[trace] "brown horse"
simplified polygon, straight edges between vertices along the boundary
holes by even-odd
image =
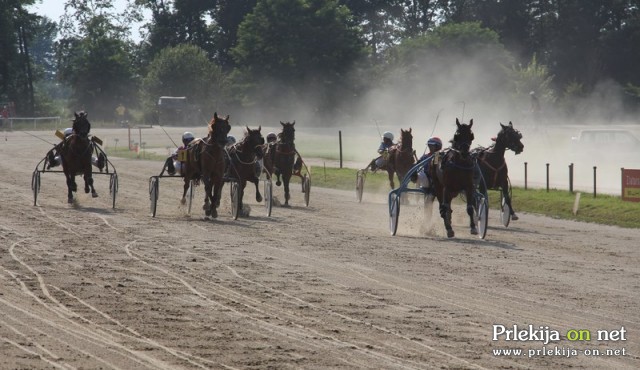
[[[99,197],[93,185],[92,170],[92,153],[94,149],[93,143],[89,138],[89,133],[91,126],[86,112],[82,111],[80,112],[75,112],[75,118],[73,121],[73,132],[63,143],[61,147],[60,154],[63,170],[66,178],[66,182],[68,190],[68,203],[73,203],[73,192],[77,192],[77,185],[75,181],[75,175],[83,174],[85,185],[85,193],[91,192],[93,198]]]
[[[284,206],[289,206],[288,202],[290,199],[290,180],[294,173],[294,167],[299,171],[300,164],[294,165],[294,160],[297,153],[294,142],[295,138],[295,128],[294,130],[295,120],[291,123],[287,122],[279,122],[283,127],[282,132],[278,134],[278,141],[274,144],[267,144],[263,147],[265,152],[264,161],[265,169],[271,174],[275,174],[277,178],[276,185],[279,186],[284,182],[285,202]],[[282,182],[279,180],[282,175]],[[300,161],[299,155],[297,160]]]
[[[522,135],[519,131],[513,128],[512,122],[509,122],[508,127],[500,123],[501,129],[495,139],[495,144],[487,148],[477,148],[472,151],[472,155],[476,155],[487,189],[496,189],[500,188],[506,203],[511,211],[511,220],[519,220],[513,209],[509,192],[508,170],[504,156],[507,149],[514,151],[516,155],[522,153],[524,146],[521,141]]]
[[[225,170],[225,161],[224,148],[227,136],[230,130],[229,117],[228,115],[224,118],[219,117],[216,112],[209,124],[209,132],[206,138],[199,140],[195,140],[187,149],[187,159],[184,163],[184,189],[181,201],[183,205],[186,201],[186,194],[190,186],[191,180],[197,180],[202,179],[205,186],[205,199],[203,207],[205,211],[205,219],[213,218],[217,218],[217,208],[220,203],[221,192],[223,185],[223,178]]]
[[[397,175],[399,181],[401,184],[406,174],[411,168],[415,162],[415,155],[412,146],[412,130],[410,127],[409,130],[405,130],[401,129],[401,136],[400,141],[389,149],[389,154],[387,160],[386,170],[388,174],[391,189],[395,189],[394,182],[394,174]]]
[[[462,124],[456,119],[457,130],[451,143],[451,147],[439,153],[430,164],[429,169],[431,177],[433,180],[436,196],[440,205],[439,209],[441,217],[443,218],[448,237],[454,237],[454,232],[451,225],[451,200],[460,193],[464,191],[466,198],[467,206],[467,210],[470,220],[470,228],[471,234],[477,235],[478,233],[474,220],[474,201],[475,189],[473,179],[474,170],[476,165],[474,159],[470,154],[469,150],[474,137],[471,128],[473,124],[473,119],[470,120],[469,124]]]
[[[239,210],[242,211],[242,200],[247,181],[250,181],[255,184],[256,192],[256,202],[262,202],[262,196],[259,191],[259,177],[261,169],[258,162],[263,156],[263,151],[264,139],[261,133],[261,126],[257,129],[251,129],[247,126],[243,139],[239,142],[227,148],[227,152],[229,156],[229,169],[228,173],[231,178],[235,178],[239,183],[238,192],[239,190]]]

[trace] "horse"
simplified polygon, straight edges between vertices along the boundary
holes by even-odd
[[[68,190],[68,203],[73,203],[73,192],[77,192],[77,185],[74,179],[76,175],[82,174],[85,182],[85,194],[90,192],[93,198],[99,197],[93,185],[92,170],[92,153],[94,149],[93,143],[89,138],[89,133],[91,125],[88,119],[88,113],[81,111],[79,112],[74,112],[75,118],[73,121],[73,132],[63,143],[61,147],[60,154],[63,170],[66,178],[66,182]]]
[[[258,161],[263,157],[263,146],[265,141],[261,133],[261,126],[256,129],[250,129],[247,125],[243,139],[237,143],[227,148],[227,152],[229,157],[229,169],[228,174],[239,181],[238,193],[239,199],[239,211],[242,211],[243,207],[242,200],[247,181],[254,183],[256,190],[256,202],[262,202],[262,196],[259,191],[259,177],[261,169]]]
[[[219,117],[215,111],[214,116],[208,125],[208,136],[203,139],[196,139],[188,146],[186,160],[184,163],[184,188],[181,203],[185,205],[187,192],[190,186],[191,180],[197,180],[202,179],[205,186],[205,198],[203,208],[205,211],[205,219],[212,218],[217,218],[217,207],[219,207],[222,188],[224,184],[223,179],[225,171],[225,160],[224,149],[226,142],[227,135],[230,131],[229,114],[224,118]]]
[[[414,151],[412,147],[412,130],[410,127],[409,130],[405,130],[401,129],[401,136],[400,141],[389,149],[389,154],[387,160],[386,170],[388,174],[391,189],[395,189],[394,182],[394,174],[397,175],[399,181],[401,184],[406,174],[411,168],[415,162],[415,158]]]
[[[456,119],[457,130],[451,142],[451,147],[444,150],[434,158],[429,167],[430,175],[433,180],[435,193],[439,203],[439,210],[449,238],[455,235],[451,225],[451,200],[461,192],[465,193],[467,205],[467,210],[470,220],[470,232],[474,235],[478,234],[474,219],[474,202],[475,188],[473,179],[475,166],[475,160],[471,155],[469,150],[474,137],[472,130],[473,118],[466,124],[462,124]]]
[[[278,141],[274,144],[265,144],[264,149],[264,165],[269,174],[275,174],[277,178],[276,185],[279,186],[284,183],[285,202],[283,206],[287,206],[290,199],[290,190],[289,186],[291,177],[294,175],[294,160],[297,153],[294,142],[295,138],[295,128],[294,130],[295,120],[291,123],[287,122],[285,123],[281,121],[280,123],[283,127],[282,132],[278,134]],[[282,182],[279,180],[282,175]]]
[[[472,155],[476,156],[487,188],[496,190],[500,188],[506,203],[511,211],[511,220],[519,220],[513,209],[509,192],[508,170],[504,156],[507,149],[514,151],[516,155],[522,153],[524,146],[521,141],[522,135],[519,131],[513,128],[512,121],[506,126],[500,123],[501,129],[495,139],[495,143],[488,148],[476,148],[472,150]]]

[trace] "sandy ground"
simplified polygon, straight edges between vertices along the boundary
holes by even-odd
[[[36,207],[30,186],[32,171],[51,145],[15,131],[0,140],[0,368],[5,369],[379,368],[420,369],[572,368],[633,369],[640,367],[640,249],[640,231],[559,220],[524,213],[506,229],[499,225],[497,212],[493,209],[486,241],[469,235],[463,211],[454,211],[456,238],[446,239],[440,218],[434,213],[427,220],[420,206],[407,206],[401,210],[398,236],[389,236],[385,195],[366,193],[362,204],[356,202],[354,193],[312,187],[310,207],[304,207],[299,181],[293,185],[292,208],[275,208],[269,219],[250,188],[245,198],[252,208],[251,216],[235,221],[230,217],[227,188],[218,220],[202,221],[201,187],[191,216],[179,202],[182,183],[177,179],[161,179],[157,218],[149,215],[148,177],[160,172],[161,162],[110,158],[119,174],[116,210],[111,209],[107,176],[96,175],[97,200],[81,193],[73,206],[66,203],[66,187],[61,173],[44,173]],[[559,332],[559,338],[545,344],[543,334],[522,341],[493,340],[494,325]],[[591,341],[571,341],[572,330],[590,330]],[[524,349],[523,355],[494,355],[498,349]],[[597,330],[606,330],[610,338],[597,338]]]

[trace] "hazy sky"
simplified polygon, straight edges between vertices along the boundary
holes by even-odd
[[[61,16],[64,15],[64,6],[66,2],[65,0],[37,0],[35,4],[31,7],[29,9],[41,15],[46,16],[56,22],[59,22]],[[140,41],[141,38],[138,29],[141,25],[132,24],[131,29],[131,34],[134,41]],[[113,0],[114,7],[118,11],[122,11],[126,8],[127,0]]]

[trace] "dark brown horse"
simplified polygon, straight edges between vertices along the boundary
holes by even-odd
[[[477,235],[478,233],[474,220],[474,201],[475,189],[473,180],[473,176],[475,167],[475,160],[470,154],[469,150],[474,137],[471,128],[473,124],[473,119],[470,120],[469,124],[462,124],[456,119],[457,130],[451,143],[451,147],[442,151],[431,163],[429,169],[432,180],[433,179],[436,196],[440,205],[439,209],[441,217],[443,218],[448,237],[454,237],[454,232],[451,225],[451,200],[460,193],[464,191],[467,204],[467,210],[470,220],[470,226],[471,234]]]
[[[217,208],[220,203],[221,191],[224,184],[223,179],[225,171],[225,159],[224,148],[230,128],[229,119],[228,115],[224,118],[219,117],[216,112],[209,124],[209,132],[206,138],[199,140],[195,140],[187,149],[187,159],[184,163],[184,189],[181,201],[183,205],[186,201],[186,194],[189,188],[191,180],[197,180],[202,179],[205,186],[205,199],[203,207],[206,220],[210,217],[217,218]]]
[[[472,151],[472,155],[476,156],[487,188],[492,189],[496,189],[500,188],[506,203],[511,211],[511,220],[517,220],[518,218],[512,206],[509,191],[508,168],[504,157],[507,149],[514,151],[516,155],[522,153],[524,146],[521,141],[522,135],[519,131],[513,128],[512,122],[509,122],[508,127],[500,123],[501,129],[495,139],[495,144],[487,148],[477,148]]]
[[[415,162],[415,155],[412,146],[412,130],[410,127],[409,130],[405,130],[401,129],[401,136],[400,141],[389,149],[386,170],[387,170],[391,189],[395,189],[394,180],[394,174],[397,175],[399,181],[401,184],[406,174]]]
[[[239,190],[239,210],[242,211],[242,200],[247,181],[254,183],[256,190],[256,202],[262,202],[262,196],[259,191],[259,177],[261,169],[258,162],[263,156],[263,151],[264,139],[261,133],[261,126],[257,129],[251,129],[247,127],[242,140],[227,149],[230,161],[228,175],[233,178],[237,179],[239,183],[238,192]]]
[[[295,128],[294,130],[295,120],[291,123],[287,122],[279,122],[283,127],[282,132],[278,134],[277,142],[273,144],[266,144],[264,148],[265,152],[264,161],[265,169],[271,174],[275,174],[277,178],[276,185],[279,186],[283,183],[284,185],[285,201],[284,205],[287,206],[290,199],[290,180],[294,172],[294,160],[297,154],[294,142],[295,138]],[[279,180],[282,175],[282,182]]]
[[[76,118],[73,121],[73,133],[62,143],[60,154],[62,164],[68,190],[68,203],[73,203],[73,192],[77,192],[77,185],[74,179],[76,175],[82,174],[85,182],[85,193],[91,192],[93,198],[99,197],[93,185],[92,170],[92,153],[94,149],[93,143],[89,138],[89,133],[91,126],[86,112],[83,111],[74,113]]]

